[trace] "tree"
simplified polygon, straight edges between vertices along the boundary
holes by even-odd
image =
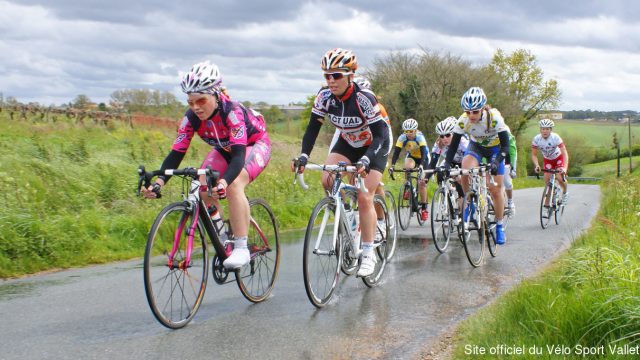
[[[89,105],[93,103],[90,98],[86,95],[82,94],[80,94],[72,101],[71,106],[72,107],[76,109],[80,109],[82,110],[86,109],[90,106]]]
[[[497,74],[504,83],[506,95],[516,100],[522,112],[521,116],[515,122],[511,127],[515,136],[526,128],[526,121],[537,115],[540,110],[549,110],[557,107],[561,97],[561,91],[559,90],[557,81],[552,79],[545,81],[543,72],[536,62],[536,57],[530,51],[523,49],[519,49],[508,55],[503,50],[498,49],[494,55],[492,61],[488,67]]]

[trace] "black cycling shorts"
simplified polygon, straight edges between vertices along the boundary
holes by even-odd
[[[361,159],[367,151],[369,147],[355,148],[350,145],[340,136],[338,140],[331,150],[331,153],[336,153],[347,157],[351,163],[355,163]],[[387,164],[387,160],[390,150],[390,142],[388,137],[382,144],[381,148],[373,158],[370,158],[370,169],[373,169],[383,173]]]

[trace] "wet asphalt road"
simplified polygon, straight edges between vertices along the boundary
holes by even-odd
[[[271,298],[260,304],[251,304],[243,298],[234,283],[219,286],[210,280],[203,304],[193,321],[185,329],[170,331],[155,321],[147,305],[143,287],[141,260],[70,270],[21,279],[0,282],[0,359],[316,359],[339,358],[372,359],[420,359],[434,348],[445,331],[525,278],[537,272],[586,228],[596,214],[600,200],[600,188],[593,185],[572,185],[570,203],[562,223],[542,230],[539,224],[538,213],[541,188],[516,190],[517,215],[509,225],[507,245],[500,247],[498,257],[492,259],[487,251],[484,265],[475,269],[470,266],[458,241],[452,242],[446,254],[439,255],[432,244],[429,226],[420,229],[413,218],[411,229],[401,233],[397,252],[380,286],[369,290],[360,279],[342,276],[335,301],[322,310],[316,310],[307,299],[302,278],[301,242],[282,247],[280,274]]]

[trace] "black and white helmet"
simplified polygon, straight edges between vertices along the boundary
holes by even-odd
[[[355,77],[353,81],[360,86],[360,88],[371,90],[371,85],[369,81],[365,78],[361,76],[357,76],[359,77]]]
[[[437,124],[435,129],[437,134],[440,135],[446,135],[452,133],[454,129],[457,120],[455,117],[451,116],[441,121]]]
[[[220,89],[222,81],[222,76],[217,66],[207,61],[196,64],[186,73],[182,76],[181,87],[183,92],[187,94],[192,93],[203,93],[212,94],[217,93]]]
[[[541,119],[539,122],[539,127],[544,128],[552,128],[554,127],[554,123],[552,120],[548,119],[544,118],[546,119]]]
[[[404,131],[408,131],[417,130],[418,126],[418,121],[412,118],[409,118],[404,121],[402,125],[402,130]]]

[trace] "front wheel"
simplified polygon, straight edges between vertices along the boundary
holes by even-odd
[[[553,200],[555,210],[554,212],[555,222],[558,226],[560,224],[563,213],[564,213],[565,205],[561,200],[562,197],[560,188],[557,185],[554,189]]]
[[[551,185],[546,185],[544,188],[541,200],[540,207],[540,219],[541,226],[544,230],[548,227],[553,211],[553,205],[551,197]]]
[[[470,263],[474,268],[481,264],[484,254],[484,223],[480,217],[480,209],[477,194],[473,191],[468,191],[463,202],[463,246],[467,257]]]
[[[144,259],[144,286],[149,305],[156,319],[163,325],[172,329],[177,329],[186,326],[193,318],[202,302],[207,284],[208,255],[206,238],[203,223],[199,220],[194,226],[193,245],[189,263],[186,262],[188,247],[188,234],[193,222],[193,215],[186,207],[183,202],[171,204],[164,208],[157,217],[149,232]]]
[[[341,239],[344,235],[340,226],[335,227],[335,206],[333,198],[325,197],[315,207],[308,222],[303,249],[303,275],[306,292],[311,303],[318,308],[324,307],[330,300],[337,286],[342,258],[341,253]],[[334,242],[334,236],[338,239]]]
[[[413,189],[409,182],[405,182],[402,188],[401,186],[400,192],[398,198],[398,209],[397,214],[398,222],[402,230],[407,230],[409,226],[413,209],[412,208]]]
[[[236,280],[240,290],[243,295],[248,300],[255,303],[263,301],[269,296],[274,286],[278,273],[280,257],[279,238],[278,226],[273,212],[265,200],[259,199],[253,199],[249,201],[250,211],[250,224],[247,245],[250,252],[251,259],[249,263],[236,271]]]
[[[450,215],[451,211],[447,197],[444,189],[440,186],[432,197],[431,210],[431,230],[434,244],[438,252],[443,253],[445,252],[448,246],[451,233],[453,229]]]

